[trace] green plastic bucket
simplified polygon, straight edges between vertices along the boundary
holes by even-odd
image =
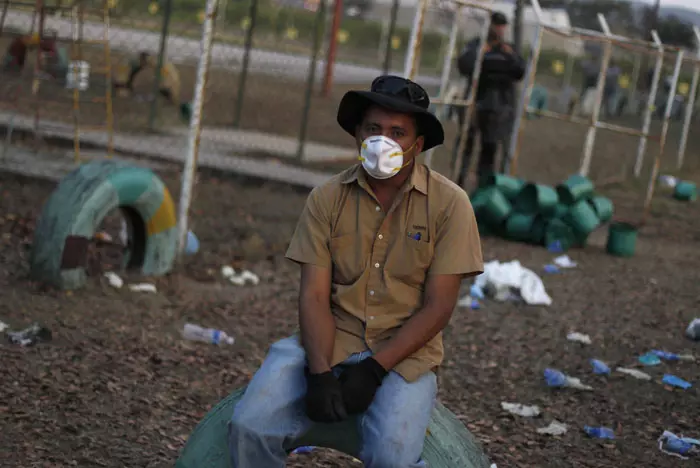
[[[517,211],[526,214],[550,214],[554,212],[558,201],[557,192],[551,187],[532,183],[528,183],[522,189],[518,195],[514,203]]]
[[[502,174],[490,174],[485,180],[484,187],[496,186],[510,202],[514,200],[522,188],[524,184],[522,180]]]
[[[547,221],[542,215],[537,215],[533,221],[531,226],[529,238],[529,242],[536,245],[540,245],[544,244],[545,231],[547,225]]]
[[[552,213],[551,217],[556,218],[562,218],[568,213],[569,207],[568,205],[565,205],[561,203],[557,203],[553,212]]]
[[[509,239],[526,242],[530,240],[532,227],[536,216],[534,215],[518,213],[513,213],[508,218],[505,225],[506,234]]]
[[[584,239],[594,230],[600,225],[600,221],[597,216],[595,210],[587,200],[583,199],[572,205],[563,220],[572,227],[577,239]]]
[[[615,222],[610,224],[606,249],[609,254],[622,257],[631,257],[635,253],[638,231],[636,227],[628,223],[620,222]]]
[[[587,177],[576,174],[571,176],[564,182],[558,185],[556,189],[560,202],[566,205],[572,205],[579,201],[592,195],[594,188],[593,184]]]
[[[493,234],[493,230],[486,223],[482,222],[477,223],[479,235],[482,237],[487,237],[492,235]]]
[[[589,200],[589,202],[593,208],[601,224],[608,221],[612,218],[613,212],[613,205],[612,201],[608,198],[603,196],[595,196]]]
[[[545,247],[547,247],[557,242],[560,244],[562,250],[565,251],[571,248],[576,242],[575,234],[572,228],[562,220],[554,218],[548,221],[545,228],[543,238]]]
[[[506,220],[512,211],[512,207],[510,203],[500,190],[495,186],[491,186],[480,191],[481,193],[478,198],[478,209],[481,219],[491,225],[499,224]]]
[[[674,198],[678,200],[685,201],[692,201],[696,200],[697,196],[697,189],[695,184],[691,182],[679,181],[676,185],[674,191]]]

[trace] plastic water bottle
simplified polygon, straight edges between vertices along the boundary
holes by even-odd
[[[547,368],[544,372],[544,377],[548,386],[553,387],[567,387],[567,376],[558,370]]]
[[[185,249],[185,253],[188,255],[192,255],[198,252],[200,247],[199,241],[195,234],[192,231],[188,231]]]
[[[689,325],[686,331],[686,336],[693,340],[700,340],[700,318],[695,318]]]
[[[296,449],[291,453],[296,454],[306,454],[310,453],[315,450],[316,446],[301,446]]]
[[[606,375],[610,374],[610,368],[603,362],[599,360],[595,359],[591,359],[590,362],[593,368],[593,372],[596,374],[601,375]]]
[[[601,439],[615,439],[614,433],[612,429],[604,427],[598,427],[584,426],[584,431],[589,437]]]
[[[220,344],[227,344],[232,345],[234,342],[234,338],[228,335],[224,332],[220,330],[208,328],[204,328],[194,324],[188,323],[184,325],[183,336],[185,339],[219,345]]]

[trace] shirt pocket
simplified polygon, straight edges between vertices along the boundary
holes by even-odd
[[[347,234],[336,237],[332,237],[330,241],[330,249],[332,264],[332,282],[336,284],[345,285],[350,285],[357,281],[362,272],[360,261],[360,252],[357,250],[359,246],[359,240],[355,234]]]
[[[411,239],[406,234],[402,240],[397,242],[392,252],[392,256],[391,267],[389,273],[398,280],[411,287],[418,289],[423,290],[428,270],[432,262],[433,252],[433,245],[429,242]]]

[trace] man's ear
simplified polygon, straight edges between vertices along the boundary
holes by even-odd
[[[423,152],[424,143],[425,141],[424,136],[420,135],[416,140],[416,146],[417,154],[419,154]]]
[[[360,125],[358,124],[355,129],[355,140],[358,147],[358,149],[361,145],[362,144],[361,129]]]

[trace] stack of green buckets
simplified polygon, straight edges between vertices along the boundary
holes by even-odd
[[[488,177],[472,195],[471,199],[482,235],[495,235],[511,240],[540,245],[550,248],[555,246],[563,252],[573,247],[584,246],[589,235],[602,224],[610,220],[613,213],[613,205],[610,199],[596,194],[592,182],[584,176],[574,175],[555,187],[532,183],[500,174],[495,174]]]

